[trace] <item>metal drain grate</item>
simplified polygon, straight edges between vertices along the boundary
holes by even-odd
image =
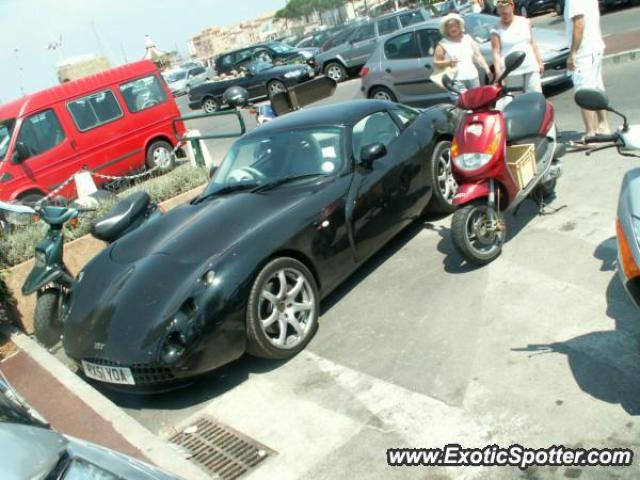
[[[208,417],[202,417],[195,424],[184,431],[173,436],[170,441],[184,448],[193,455],[190,459],[196,462],[210,473],[218,476],[224,480],[234,480],[255,468],[264,460],[276,452],[228,427],[220,424]],[[193,433],[185,433],[193,430]]]

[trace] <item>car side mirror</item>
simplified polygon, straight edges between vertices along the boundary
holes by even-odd
[[[609,109],[609,99],[602,91],[594,89],[581,89],[575,93],[575,101],[578,106],[586,110],[594,111],[607,110]]]
[[[24,142],[19,142],[19,141],[15,143],[15,148],[11,158],[13,164],[17,164],[27,159],[31,156],[30,152],[28,148]]]
[[[380,158],[385,156],[387,152],[385,145],[382,143],[374,143],[361,147],[360,157],[362,162],[367,168],[371,168],[374,161]]]

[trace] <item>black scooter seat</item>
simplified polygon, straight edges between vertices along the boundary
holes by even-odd
[[[107,242],[113,242],[127,230],[140,216],[144,215],[150,202],[150,196],[145,192],[135,192],[119,202],[103,217],[92,223],[91,228],[91,232],[94,237]]]
[[[503,113],[506,126],[507,141],[513,143],[529,137],[536,137],[543,123],[547,105],[546,99],[541,93],[535,92],[531,92],[518,96],[504,108]]]

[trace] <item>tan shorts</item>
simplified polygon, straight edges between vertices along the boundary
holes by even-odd
[[[583,56],[576,58],[576,68],[572,74],[574,88],[576,91],[584,88],[595,89],[605,91],[602,72],[602,67],[603,53],[600,52],[592,54]]]

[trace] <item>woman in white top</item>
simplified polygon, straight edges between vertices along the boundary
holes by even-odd
[[[464,21],[460,15],[454,13],[444,16],[440,23],[440,28],[443,38],[436,47],[434,54],[434,65],[440,69],[451,67],[456,70],[453,76],[455,89],[461,92],[480,86],[479,75],[474,60],[488,75],[490,71],[484,58],[480,52],[478,45],[472,37],[464,33]]]
[[[497,7],[500,20],[491,34],[492,48],[496,77],[500,76],[504,70],[504,58],[512,52],[521,51],[526,54],[525,60],[521,66],[509,75],[506,81],[507,86],[514,87],[523,87],[525,92],[535,91],[542,92],[541,75],[544,71],[544,65],[529,19],[514,15],[514,5],[513,0],[498,0]]]

